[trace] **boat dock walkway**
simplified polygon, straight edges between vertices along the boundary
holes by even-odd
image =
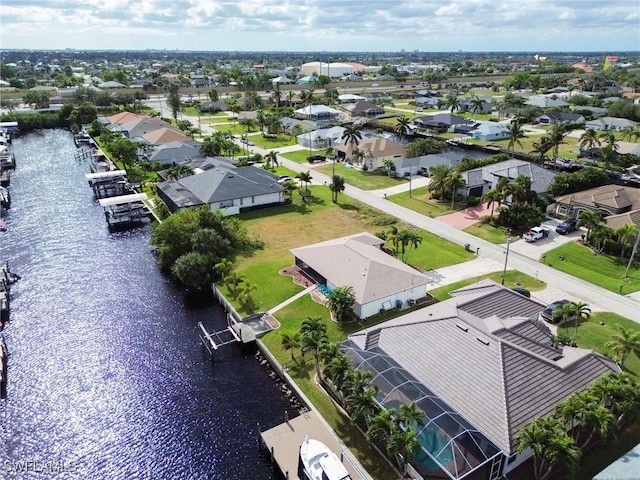
[[[260,433],[262,443],[270,453],[272,462],[278,465],[285,478],[292,480],[308,480],[298,475],[299,457],[299,448],[306,436],[322,442],[330,449],[337,454],[350,474],[353,480],[362,480],[369,479],[357,465],[350,453],[321,418],[312,410],[268,430]]]

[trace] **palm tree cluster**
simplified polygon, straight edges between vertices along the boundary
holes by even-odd
[[[340,323],[351,321],[353,319],[355,300],[353,288],[350,286],[341,286],[332,290],[327,297],[327,306],[331,312],[336,321]]]
[[[421,244],[423,239],[417,232],[406,229],[399,229],[396,225],[391,225],[388,231],[384,233],[384,240],[392,245],[394,253],[396,256],[400,253],[400,257],[403,262],[407,260],[410,252],[412,248],[416,248]]]
[[[565,125],[561,124],[554,124],[549,132],[541,137],[539,140],[533,143],[534,150],[528,152],[535,155],[538,163],[542,164],[548,159],[547,154],[551,151],[553,159],[557,159],[559,155],[559,149],[561,145],[565,144],[564,138],[568,132]]]
[[[574,319],[574,331],[572,336],[568,340],[569,344],[573,345],[577,337],[578,327],[581,320],[588,320],[591,315],[591,309],[586,303],[579,301],[573,301],[565,304],[560,308],[553,312],[553,318],[554,322],[560,322],[565,323],[570,319]]]
[[[630,355],[634,354],[635,356],[640,358],[640,333],[632,328],[626,329],[619,324],[615,326],[618,330],[617,334],[613,335],[609,341],[605,343],[605,347],[610,348],[613,352],[621,366],[624,366],[624,364]]]
[[[516,204],[535,204],[537,196],[535,192],[531,190],[532,182],[531,178],[525,175],[520,175],[512,181],[505,177],[501,178],[493,189],[487,191],[482,197],[482,201],[487,203],[487,205],[491,210],[491,216],[493,218],[495,206],[501,207],[503,203]]]
[[[466,187],[466,182],[461,172],[453,169],[450,165],[440,164],[431,168],[431,180],[428,186],[428,190],[434,198],[451,197],[451,209],[455,208],[454,207],[457,191],[462,188]]]
[[[640,407],[640,390],[636,382],[628,375],[623,373],[615,374],[611,373],[601,377],[584,391],[574,393],[556,406],[552,414],[546,418],[538,418],[519,431],[518,438],[518,451],[522,452],[529,447],[533,452],[534,475],[536,480],[543,480],[550,477],[555,467],[561,467],[570,472],[576,471],[581,454],[581,450],[591,446],[596,440],[605,441],[611,437],[615,431],[634,419]]]

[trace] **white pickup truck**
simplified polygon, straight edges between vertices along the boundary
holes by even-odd
[[[522,237],[526,242],[534,242],[540,239],[548,237],[550,234],[550,230],[545,227],[533,227],[527,231]]]

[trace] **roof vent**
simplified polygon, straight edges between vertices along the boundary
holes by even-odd
[[[477,340],[485,345],[489,346],[489,341],[486,339],[480,337],[476,337]]]
[[[465,332],[469,331],[467,326],[459,325],[461,324],[456,324],[456,327]]]

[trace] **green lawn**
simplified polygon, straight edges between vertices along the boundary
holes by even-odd
[[[502,272],[495,272],[483,275],[458,282],[428,291],[437,301],[443,301],[451,297],[449,293],[458,289],[472,284],[488,278],[498,283],[502,283]],[[513,270],[507,270],[505,277],[505,286],[512,288],[524,288],[530,291],[538,291],[546,288],[546,283],[529,276],[521,272]]]
[[[249,137],[249,140],[259,147],[266,149],[274,149],[283,147],[287,146],[296,145],[296,141],[295,137],[281,134],[278,134],[276,138],[266,138],[261,135],[253,135]]]
[[[400,178],[391,178],[384,171],[366,172],[353,168],[347,168],[345,163],[339,163],[335,165],[335,173],[345,179],[345,182],[363,190],[374,190],[387,188],[396,186],[401,183],[405,183],[407,180]],[[331,177],[334,167],[332,163],[328,163],[315,169]]]
[[[569,242],[548,252],[539,259],[542,263],[617,293],[623,288],[622,293],[626,294],[640,290],[640,270],[637,266],[630,269],[628,278],[624,279],[624,273],[627,265],[627,261],[611,256],[602,254],[594,255],[590,248],[575,242]]]
[[[310,150],[304,148],[297,151],[283,153],[281,156],[301,164],[307,163],[307,157],[311,155],[325,155],[325,150],[314,150],[308,151]]]
[[[253,132],[257,131],[258,127],[256,126],[252,127],[248,133],[247,129],[244,125],[236,123],[231,124],[225,124],[217,125],[213,124],[212,127],[217,130],[223,133],[230,133],[235,135],[239,135]]]
[[[464,229],[463,231],[470,234],[488,241],[495,244],[502,244],[506,243],[507,232],[505,229],[494,227],[487,223],[478,222]],[[517,238],[511,240],[513,241],[517,240]]]
[[[412,190],[410,197],[409,191],[387,197],[387,199],[397,204],[426,216],[435,217],[456,212],[466,208],[467,204],[458,202],[454,204],[454,209],[450,210],[451,202],[446,200],[440,201],[431,199],[427,187],[421,187]]]

